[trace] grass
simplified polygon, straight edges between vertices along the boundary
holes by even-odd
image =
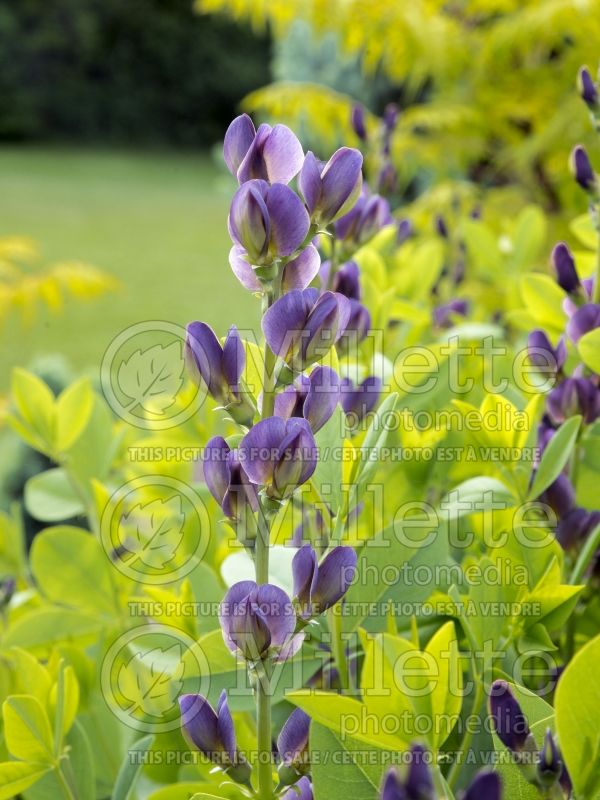
[[[225,222],[234,184],[206,155],[146,154],[13,147],[0,149],[1,194],[0,199],[0,235],[26,235],[37,239],[45,261],[76,259],[88,261],[117,277],[122,285],[118,292],[90,302],[69,301],[60,315],[39,314],[34,325],[25,329],[12,314],[1,329],[0,372],[2,388],[6,388],[10,366],[31,364],[39,356],[61,352],[76,370],[98,368],[105,349],[116,335],[130,325],[143,320],[161,319],[183,324],[193,319],[205,319],[222,335],[233,321],[241,327],[256,326],[259,308],[233,277],[227,261],[230,243]]]

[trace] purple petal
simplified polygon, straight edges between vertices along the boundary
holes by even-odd
[[[271,186],[266,198],[266,205],[270,219],[271,231],[270,237],[272,245],[277,255],[285,257],[295,252],[305,240],[310,226],[309,216],[300,199],[289,187],[281,183],[276,183]]]
[[[356,571],[357,557],[356,553],[352,547],[344,546],[338,546],[330,552],[319,566],[315,585],[311,595],[311,602],[321,613],[337,603],[345,594],[353,579]]]
[[[321,176],[322,184],[321,219],[329,223],[346,214],[355,204],[361,192],[362,186],[362,168],[363,158],[361,152],[353,148],[341,147],[331,158],[326,165]]]
[[[205,481],[212,495],[221,506],[229,486],[230,478],[229,456],[231,451],[227,443],[223,437],[219,436],[215,436],[209,440],[205,447],[203,461],[203,468]]]
[[[250,291],[256,292],[262,290],[261,284],[252,267],[246,259],[247,253],[240,245],[235,245],[230,249],[229,262],[233,272],[243,286]]]
[[[301,632],[291,636],[281,648],[278,654],[274,654],[273,661],[277,663],[282,663],[293,657],[301,648],[305,638],[305,634]]]
[[[280,445],[278,455],[278,459],[273,472],[273,483],[278,495],[282,497],[293,492],[297,486],[304,482],[303,478],[305,461],[305,431],[298,426],[288,428],[285,436]],[[295,418],[287,423],[306,421]]]
[[[552,252],[551,258],[557,277],[557,281],[559,285],[565,292],[570,293],[576,291],[580,284],[572,254],[568,247],[564,242],[560,242],[554,248]]]
[[[247,114],[242,114],[234,119],[229,126],[224,138],[223,156],[229,170],[235,178],[242,162],[254,140],[256,133],[253,122]]]
[[[287,184],[297,175],[303,165],[304,155],[301,144],[293,132],[286,126],[279,124],[274,126],[266,140],[263,149],[263,157],[269,182]]]
[[[206,755],[211,756],[222,750],[219,736],[217,715],[209,703],[201,694],[186,694],[179,697],[179,703],[183,728],[195,746]]]
[[[582,336],[600,326],[600,304],[591,303],[582,306],[576,311],[568,322],[566,330],[569,337],[576,344]]]
[[[230,627],[229,634],[232,641],[246,659],[257,660],[266,654],[272,642],[271,632],[266,617],[254,600],[257,590],[253,590],[237,607],[239,613],[234,613],[230,620]]]
[[[259,484],[266,484],[271,481],[280,446],[286,434],[286,423],[278,417],[271,417],[256,423],[241,442],[239,448],[239,457],[245,471],[252,483]]]
[[[210,326],[202,322],[192,322],[186,327],[187,332],[185,350],[186,363],[192,372],[197,372],[207,386],[211,396],[219,398],[225,387],[225,379],[222,372],[222,360],[223,350],[216,335]]]
[[[495,730],[499,738],[508,749],[517,752],[522,750],[530,733],[528,724],[519,704],[506,681],[498,680],[493,683],[490,692],[490,708]]]
[[[433,798],[435,795],[432,775],[425,749],[420,745],[413,745],[411,748],[411,758],[406,779],[405,786],[408,797],[413,798]]]
[[[295,289],[305,289],[318,274],[321,262],[318,250],[312,245],[308,245],[297,257],[286,264],[283,272],[282,283],[282,287],[285,292]]]
[[[263,156],[263,148],[272,130],[271,126],[267,124],[261,124],[256,132],[254,139],[245,156],[237,172],[238,182],[242,184],[251,180],[259,179],[264,181],[268,181],[268,175]]]
[[[322,358],[338,340],[346,328],[350,317],[351,310],[350,301],[342,295],[334,292],[325,292],[320,297],[310,313],[305,326],[306,335],[302,338],[303,363],[309,364]]]
[[[230,233],[235,242],[246,250],[250,259],[254,263],[260,263],[267,253],[271,231],[269,213],[263,196],[269,186],[263,181],[253,180],[245,183],[241,186],[233,197],[229,217],[229,225]]]
[[[359,301],[361,297],[360,280],[360,271],[356,261],[348,261],[339,268],[335,274],[333,281],[333,290],[351,299]]]
[[[409,800],[396,768],[392,767],[388,771],[385,776],[381,789],[380,800]]]
[[[312,371],[310,378],[310,387],[303,408],[303,414],[309,423],[315,434],[331,417],[339,400],[339,378],[336,372],[329,367],[319,366]]]
[[[251,592],[257,588],[257,584],[253,581],[242,581],[235,584],[229,589],[219,607],[219,619],[224,640],[229,649],[234,653],[237,648],[235,643],[231,638],[230,634],[231,626],[231,621],[233,617],[239,609],[241,603],[249,596]]]
[[[289,419],[293,414],[297,403],[298,395],[296,388],[292,385],[285,387],[284,391],[280,393],[276,396],[274,409],[275,415],[285,420]]]
[[[292,604],[287,594],[279,588],[271,584],[264,584],[259,586],[253,594],[253,599],[262,614],[270,632],[272,646],[280,647],[285,644],[293,635],[296,625],[296,615]]]
[[[227,702],[227,693],[224,689],[220,695],[217,706],[218,732],[220,740],[224,748],[233,763],[236,759],[236,753],[237,747],[233,720]]]
[[[313,548],[310,544],[306,544],[299,549],[292,560],[293,584],[293,593],[303,608],[302,616],[310,616],[310,598],[313,579],[318,568],[317,563],[317,557]]]
[[[298,187],[307,207],[309,212],[312,216],[319,204],[321,197],[321,168],[319,162],[311,151],[308,151],[298,178]]]
[[[306,322],[310,307],[305,293],[312,290],[294,290],[282,296],[264,313],[262,321],[262,328],[269,347],[277,355],[285,359],[292,346],[303,330]]]
[[[501,800],[502,796],[502,782],[498,773],[491,771],[484,771],[476,775],[467,790],[463,800]]]
[[[308,777],[304,776],[299,779],[298,782],[282,795],[281,800],[313,800],[313,796],[312,785]]]
[[[311,719],[301,708],[295,708],[287,719],[280,732],[277,742],[277,749],[285,765],[291,764],[295,761],[301,760],[304,752],[307,749]]]
[[[223,373],[228,384],[232,389],[237,390],[239,381],[244,369],[246,360],[244,346],[239,336],[236,326],[232,325],[229,330],[223,349]]]

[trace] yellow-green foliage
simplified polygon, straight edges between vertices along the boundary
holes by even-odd
[[[396,164],[407,181],[419,170],[434,170],[441,177],[475,176],[485,185],[510,182],[522,185],[528,198],[555,208],[561,203],[570,205],[575,193],[564,168],[569,149],[590,135],[585,109],[573,88],[577,69],[585,63],[595,70],[600,54],[600,0],[477,0],[450,2],[430,0],[196,0],[199,11],[224,12],[258,26],[270,25],[276,37],[283,36],[295,18],[305,18],[318,33],[335,27],[344,51],[361,54],[363,68],[368,75],[379,69],[400,86],[408,104],[396,132],[393,148]],[[351,100],[322,87],[278,83],[250,95],[247,106],[294,125],[306,122],[328,143],[348,138]]]

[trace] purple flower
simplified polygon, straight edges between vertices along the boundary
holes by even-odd
[[[450,327],[453,323],[453,319],[456,315],[465,317],[468,312],[469,304],[467,300],[454,299],[433,309],[433,314],[434,324],[438,327]]]
[[[578,84],[581,97],[591,110],[597,110],[599,103],[598,89],[587,67],[584,66],[580,68],[578,75]]]
[[[269,496],[281,499],[292,494],[295,489],[309,479],[315,470],[317,461],[317,447],[309,424],[305,419],[293,418],[286,420],[276,416],[259,421],[240,442],[239,456],[244,469],[252,483],[265,486]]]
[[[595,190],[597,186],[597,178],[594,171],[585,148],[581,145],[577,145],[572,151],[570,159],[571,170],[577,183],[585,190],[589,192]]]
[[[373,376],[369,376],[362,381],[358,386],[354,387],[353,383],[350,378],[344,378],[341,383],[341,404],[344,411],[352,423],[352,427],[356,427],[375,407],[379,400],[382,387],[382,383],[380,379]]]
[[[295,417],[302,417],[308,421],[314,434],[326,423],[333,413],[339,399],[339,378],[333,369],[328,367],[318,366],[311,372],[310,376],[300,375],[292,385],[288,386],[277,396],[275,402],[275,414],[284,419]]]
[[[575,507],[575,490],[567,475],[562,474],[537,498],[542,502],[550,506],[560,519],[564,517]]]
[[[292,712],[281,729],[277,742],[277,749],[285,767],[293,766],[300,771],[305,770],[308,766],[308,744],[311,719],[302,709],[296,708]]]
[[[398,245],[402,244],[409,238],[413,235],[414,229],[412,222],[409,219],[405,218],[398,221],[397,226],[397,234],[396,241]]]
[[[289,789],[281,798],[281,800],[313,800],[313,796],[312,785],[308,777],[304,776],[300,778],[300,780]]]
[[[343,339],[340,343],[342,349],[349,347],[350,341],[358,343],[362,341],[367,335],[371,327],[371,317],[367,308],[361,303],[355,300],[350,300],[350,316],[344,332]]]
[[[582,414],[585,424],[592,424],[600,415],[600,390],[589,378],[567,378],[549,393],[546,400],[547,411],[552,421],[558,425],[562,423],[567,419],[577,414]]]
[[[309,245],[300,252],[298,256],[285,264],[282,275],[282,289],[286,292],[295,289],[303,289],[307,287],[318,273],[321,265],[319,253],[313,245]],[[231,248],[229,259],[232,270],[242,285],[247,289],[254,292],[263,292],[263,286],[259,277],[248,260],[248,255],[242,246],[236,245]]]
[[[207,700],[200,694],[183,694],[179,699],[183,730],[192,743],[214,763],[219,765],[232,779],[240,783],[249,784],[251,770],[250,766],[238,752],[232,716],[228,708],[226,692],[224,689],[221,694],[215,711]]]
[[[361,152],[353,148],[343,147],[335,152],[326,164],[318,161],[312,152],[308,151],[298,178],[298,187],[308,209],[311,219],[321,226],[325,226],[347,213],[354,205],[360,194],[362,186],[362,168],[363,158]]]
[[[397,125],[400,111],[396,103],[390,103],[385,106],[383,117],[383,122],[385,127],[388,132],[393,132],[393,131]]]
[[[416,744],[411,747],[411,758],[405,783],[406,792],[408,800],[435,800],[435,794],[432,775],[428,764],[427,751],[420,745]]]
[[[581,507],[575,507],[563,517],[560,520],[556,530],[556,537],[563,549],[569,550],[577,546],[587,538],[597,526],[600,522],[600,511],[589,511]]]
[[[502,796],[502,782],[498,773],[488,770],[480,772],[474,777],[465,794],[463,800],[501,800]]]
[[[490,709],[496,733],[503,744],[510,750],[517,753],[523,751],[528,739],[531,735],[526,717],[523,713],[507,682],[503,680],[496,680],[492,685],[490,692]]]
[[[225,644],[234,653],[238,651],[248,660],[256,661],[272,654],[275,661],[283,661],[292,656],[301,646],[304,634],[294,634],[296,623],[296,616],[292,603],[284,591],[271,584],[258,585],[252,581],[241,581],[231,587],[225,596],[219,610],[219,617]]]
[[[380,792],[380,800],[408,800],[408,796],[397,769],[394,766],[387,771]]]
[[[220,436],[214,436],[206,445],[203,464],[205,481],[211,493],[221,507],[228,518],[235,520],[243,519],[246,512],[256,512],[258,508],[258,495],[255,487],[249,480],[240,462],[237,450],[232,450],[224,439]]]
[[[562,289],[569,294],[576,292],[580,286],[579,278],[575,266],[574,259],[570,250],[564,242],[559,242],[552,251],[551,260],[557,276],[557,282]]]
[[[351,241],[357,244],[363,244],[375,235],[384,226],[392,223],[393,219],[388,201],[379,195],[370,195],[365,186],[353,209],[335,222],[335,234],[338,239]]]
[[[319,564],[316,553],[309,543],[300,548],[294,557],[292,566],[294,585],[293,594],[300,606],[300,616],[304,619],[309,619],[322,613],[337,603],[347,591],[355,575],[357,560],[357,555],[352,547],[338,546],[331,550]]]
[[[242,185],[237,191],[232,201],[229,217],[229,231],[234,243],[244,250],[250,263],[254,265],[270,265],[275,258],[288,257],[295,253],[305,240],[310,226],[308,215],[298,196],[287,186],[281,183],[270,185],[265,180],[250,180]]]
[[[365,123],[365,118],[364,107],[359,104],[355,104],[352,109],[351,114],[351,124],[353,129],[357,136],[361,141],[365,142],[367,138],[367,133]]]
[[[232,121],[225,135],[223,154],[228,168],[240,184],[253,179],[260,179],[273,183],[288,184],[301,168],[304,156],[301,144],[292,131],[284,125],[269,126],[263,123],[256,132],[253,122],[247,114],[243,114]]]
[[[262,324],[264,334],[271,350],[285,361],[289,368],[296,372],[301,372],[308,366],[323,357],[338,340],[346,328],[350,315],[350,303],[344,296],[333,292],[326,292],[320,295],[317,289],[310,288],[302,290],[293,290],[279,298],[264,314]]]
[[[358,265],[355,261],[348,261],[340,266],[334,275],[332,282],[332,290],[340,293],[350,299],[357,300],[361,300],[360,271]]]
[[[384,195],[388,195],[393,193],[396,191],[398,183],[398,174],[396,169],[390,161],[386,161],[379,172],[377,180],[377,186],[378,192]]]
[[[567,351],[564,339],[561,337],[556,348],[553,348],[545,332],[539,329],[535,329],[528,337],[528,353],[532,364],[544,372],[556,373],[562,368],[567,358]]]
[[[547,728],[545,734],[543,744],[539,754],[537,766],[537,776],[539,781],[542,786],[547,788],[555,784],[560,778],[563,771],[563,763],[560,752],[553,737],[551,729]]]
[[[440,214],[436,214],[434,221],[434,225],[436,233],[444,239],[448,239],[449,235],[448,229],[444,217]]]
[[[600,326],[600,304],[594,303],[588,303],[578,308],[572,316],[567,324],[566,330],[569,337],[576,344],[582,336]]]

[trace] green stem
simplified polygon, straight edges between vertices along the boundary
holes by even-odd
[[[570,578],[569,583],[573,585],[579,584],[583,577],[600,544],[600,525],[597,525],[587,539],[580,553]]]
[[[61,788],[64,795],[68,800],[77,800],[77,795],[73,792],[62,771],[60,764],[57,764],[56,770],[56,774],[57,780]]]
[[[471,714],[478,714],[483,703],[484,685],[483,677],[475,672],[473,676],[475,684],[475,694]],[[466,725],[465,731],[458,750],[459,756],[467,752],[471,745],[474,732],[472,725]],[[454,788],[462,767],[460,756],[453,763],[448,774],[447,780],[448,786],[452,789]]]
[[[331,635],[332,651],[338,673],[342,691],[348,691],[350,685],[349,672],[344,643],[342,636],[342,615],[335,613],[335,607],[331,607],[327,613],[330,631]]]
[[[598,247],[596,257],[596,273],[593,288],[592,303],[600,303],[600,223],[597,223],[597,228],[599,239],[598,243]],[[600,216],[600,213],[597,214]]]
[[[271,730],[271,712],[270,679],[272,663],[270,658],[262,662],[264,670],[263,674],[258,676],[257,687],[257,742],[259,759],[258,764],[258,789],[257,796],[262,800],[271,800],[273,796],[272,754]]]

